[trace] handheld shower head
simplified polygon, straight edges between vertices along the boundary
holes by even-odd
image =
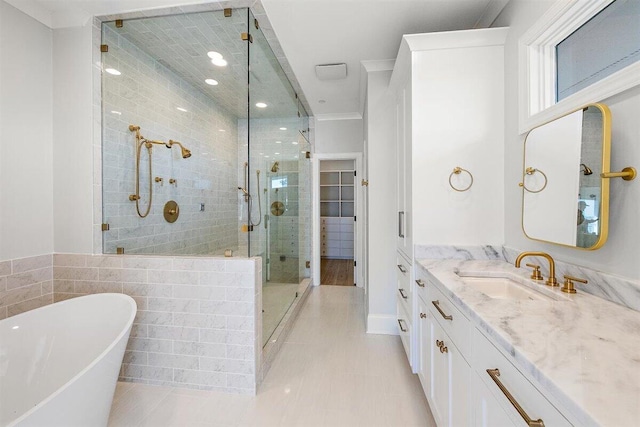
[[[248,191],[245,189],[239,186],[236,188],[242,192],[245,197],[248,197],[249,195]]]
[[[183,158],[185,159],[191,157],[191,151],[183,147],[181,147],[181,153]]]
[[[271,169],[271,172],[276,173],[278,172],[279,168],[279,162],[277,161],[275,161]]]

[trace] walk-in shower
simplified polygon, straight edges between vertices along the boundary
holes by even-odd
[[[263,262],[263,340],[267,341],[297,295],[297,288],[302,279],[310,276],[308,262],[311,258],[311,205],[309,124],[306,112],[250,10],[246,9],[223,10],[143,18],[102,23],[103,168],[102,185],[103,211],[103,249],[105,253],[221,256],[232,253],[239,256],[261,257]],[[151,150],[154,146],[170,148],[161,152]],[[167,209],[178,215],[167,218]]]

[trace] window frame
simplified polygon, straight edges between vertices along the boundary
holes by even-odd
[[[615,0],[558,0],[519,40],[519,134],[525,133],[534,127],[538,126],[589,103],[598,102],[636,86],[640,84],[640,62],[636,62],[561,100],[556,103],[556,45],[562,41]]]

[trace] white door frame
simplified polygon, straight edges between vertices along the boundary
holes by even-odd
[[[313,233],[312,237],[313,247],[312,251],[313,255],[313,284],[319,287],[321,278],[321,258],[320,217],[320,161],[331,160],[354,160],[356,175],[354,183],[355,213],[356,217],[354,251],[354,259],[356,262],[356,283],[358,287],[364,287],[364,272],[363,268],[366,262],[362,259],[364,253],[363,246],[364,226],[364,207],[362,202],[363,198],[363,190],[360,182],[363,176],[363,154],[358,152],[350,153],[317,153],[312,156],[312,181],[313,189],[312,212],[313,219],[312,221]]]

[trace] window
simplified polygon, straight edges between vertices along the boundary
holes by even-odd
[[[556,100],[561,100],[630,65],[640,59],[640,0],[615,0],[556,46],[556,75],[557,79]]]
[[[591,102],[597,102],[636,86],[640,84],[640,0],[559,0],[520,38],[519,73],[520,94],[519,101],[519,131],[522,133]]]

